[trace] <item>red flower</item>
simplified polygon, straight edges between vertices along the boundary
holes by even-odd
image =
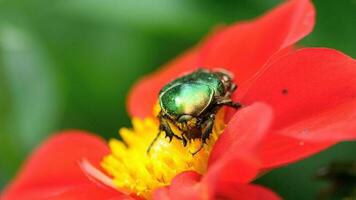
[[[310,48],[295,50],[292,45],[311,31],[314,24],[314,8],[308,0],[292,0],[287,2],[255,21],[236,24],[218,31],[203,42],[160,70],[142,79],[133,89],[128,101],[129,112],[134,117],[150,117],[160,88],[165,84],[183,73],[200,67],[209,68],[224,68],[232,72],[239,87],[233,99],[241,103],[246,107],[234,113],[231,109],[226,118],[227,126],[212,149],[209,159],[207,173],[200,175],[193,171],[185,172],[178,175],[171,181],[170,185],[154,191],[154,199],[204,199],[222,197],[234,199],[278,199],[279,197],[263,187],[249,184],[259,173],[293,162],[316,153],[340,141],[356,139],[356,115],[353,108],[356,108],[356,61],[335,50],[322,48]],[[84,158],[90,161],[96,168],[100,169],[99,162],[109,151],[108,146],[97,137],[77,131],[55,136],[42,145],[30,158],[19,174],[4,192],[2,199],[129,199],[138,197],[125,195],[87,176],[80,167],[80,161]]]
[[[76,131],[70,131],[55,136],[48,140],[38,149],[33,153],[26,164],[12,183],[4,192],[2,200],[42,199],[134,199],[134,196],[127,196],[87,176],[79,165],[83,157],[93,163],[95,167],[100,168],[98,164],[103,157],[110,152],[105,142],[95,136],[84,132]],[[229,147],[226,151],[238,151],[238,154],[227,154],[221,158],[219,162],[211,165],[211,168],[202,180],[202,184],[196,184],[201,176],[194,172],[188,172],[178,175],[172,182],[171,187],[164,189],[159,189],[155,194],[154,199],[169,199],[169,197],[181,199],[185,196],[189,199],[193,199],[199,195],[204,194],[211,197],[215,196],[228,197],[234,198],[238,192],[240,199],[279,199],[279,197],[263,187],[245,184],[255,177],[258,172],[256,161],[251,154],[250,150],[255,149],[258,143],[270,124],[271,118],[271,110],[263,104],[257,104],[241,111],[240,115],[236,115],[232,120],[233,126],[230,127],[243,133]],[[223,172],[238,165],[238,171],[232,176]],[[223,137],[237,137],[229,127]],[[255,122],[255,126],[245,126],[252,120]],[[247,138],[254,137],[253,140]]]

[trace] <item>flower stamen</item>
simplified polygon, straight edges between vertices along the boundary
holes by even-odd
[[[168,185],[173,178],[178,174],[185,171],[195,171],[202,174],[207,170],[207,163],[209,155],[213,145],[225,127],[223,119],[223,112],[219,112],[216,118],[212,134],[206,144],[197,154],[193,155],[190,153],[196,151],[201,145],[201,139],[191,140],[185,148],[180,140],[174,139],[170,142],[168,138],[166,138],[164,132],[160,135],[148,154],[147,149],[152,141],[157,136],[159,124],[157,120],[153,118],[147,118],[143,120],[136,118],[132,119],[133,129],[124,128],[120,129],[119,133],[123,141],[112,139],[108,142],[112,153],[103,158],[101,165],[106,172],[112,177],[113,183],[118,190],[128,191],[144,198],[149,198],[152,190],[156,188]]]

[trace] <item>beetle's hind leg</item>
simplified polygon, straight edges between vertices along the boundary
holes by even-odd
[[[222,99],[222,100],[217,102],[218,105],[223,105],[231,107],[237,109],[241,108],[242,106],[240,103],[236,102],[234,102],[230,99]]]
[[[215,119],[215,114],[211,114],[208,119],[206,123],[204,131],[202,132],[201,139],[201,144],[199,148],[194,152],[191,154],[194,155],[200,151],[202,149],[206,143],[207,139],[209,139],[210,136],[213,130],[214,123]]]
[[[221,104],[224,105],[237,109],[241,108],[242,106],[240,103],[231,101],[228,101],[228,102]]]

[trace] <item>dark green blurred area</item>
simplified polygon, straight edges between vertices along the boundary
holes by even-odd
[[[202,0],[191,1],[187,0],[63,0],[55,1],[33,0],[0,0],[0,189],[12,178],[23,160],[36,145],[51,133],[66,129],[76,129],[87,130],[101,135],[106,138],[117,137],[117,130],[123,126],[131,126],[126,111],[126,97],[130,88],[139,77],[154,70],[197,42],[215,26],[255,17],[278,4],[278,0],[263,1],[259,0],[222,1]],[[313,176],[318,168],[334,160],[355,159],[356,147],[355,143],[345,143],[304,161],[272,172],[257,181],[273,189],[287,199],[314,199],[317,192],[324,183],[313,180]],[[317,10],[317,24],[314,32],[300,43],[306,46],[320,46],[336,48],[356,58],[356,0],[314,0]]]

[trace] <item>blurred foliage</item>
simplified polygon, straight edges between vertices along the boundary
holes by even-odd
[[[335,161],[326,166],[319,169],[317,175],[316,173],[316,178],[320,180],[328,183],[329,184],[318,193],[318,198],[323,199],[332,197],[333,198],[340,198],[338,199],[345,198],[356,198],[356,160],[345,160],[341,161]]]
[[[41,0],[0,0],[0,189],[13,176],[22,161],[35,146],[49,134],[65,129],[82,129],[97,133],[106,138],[116,136],[119,127],[131,125],[125,109],[126,96],[130,88],[139,77],[154,70],[197,42],[215,26],[252,18],[257,16],[281,2],[277,0],[262,1],[256,0],[226,0],[222,1],[204,0],[191,1],[187,0],[72,0],[49,1]],[[331,0],[315,0],[318,16],[315,31],[300,43],[306,46],[322,46],[336,48],[354,57],[356,56],[356,39],[355,35],[356,13],[356,1],[352,0],[335,1]],[[314,172],[321,166],[335,159],[354,158],[356,144],[349,143],[340,145],[304,161],[269,173],[258,181],[274,189],[287,199],[313,199],[322,183],[311,181]]]

